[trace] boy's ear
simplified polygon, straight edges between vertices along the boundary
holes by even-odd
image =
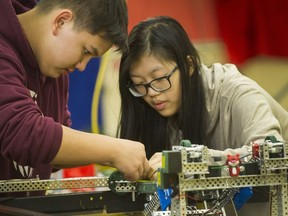
[[[72,21],[73,19],[73,12],[71,10],[63,9],[65,10],[60,10],[56,15],[54,18],[53,23],[53,35],[57,35],[60,29],[67,23]]]
[[[194,71],[194,67],[192,58],[189,54],[187,57],[187,64],[189,68],[189,74],[191,77]]]

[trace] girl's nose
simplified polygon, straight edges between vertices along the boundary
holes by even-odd
[[[147,89],[147,95],[152,96],[154,96],[160,94],[160,92],[154,90],[153,88],[149,87]]]

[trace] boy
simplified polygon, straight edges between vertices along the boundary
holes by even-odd
[[[68,92],[68,74],[76,69],[83,71],[91,58],[98,57],[104,54],[112,45],[116,45],[120,51],[125,51],[126,47],[127,27],[127,11],[125,0],[42,0],[37,4],[33,1],[0,0],[0,118],[0,143],[1,147],[0,162],[1,168],[0,179],[11,179],[32,178],[49,179],[53,168],[58,168],[78,166],[96,163],[112,166],[123,172],[127,180],[136,180],[146,175],[149,168],[144,147],[141,143],[128,140],[114,138],[98,134],[94,134],[77,131],[69,128],[71,124],[69,112],[67,108]]]

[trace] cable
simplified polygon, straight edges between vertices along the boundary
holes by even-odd
[[[96,80],[93,96],[92,102],[91,117],[91,123],[92,133],[98,133],[100,132],[98,122],[98,112],[100,97],[101,89],[102,89],[105,72],[107,68],[109,56],[110,54],[110,50],[108,50],[102,57],[100,66]]]

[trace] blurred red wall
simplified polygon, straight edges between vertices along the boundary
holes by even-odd
[[[139,22],[150,17],[157,16],[161,15],[170,16],[178,20],[182,25],[189,35],[192,40],[206,40],[214,40],[219,38],[217,19],[216,18],[214,0],[127,0],[129,21],[129,31]]]

